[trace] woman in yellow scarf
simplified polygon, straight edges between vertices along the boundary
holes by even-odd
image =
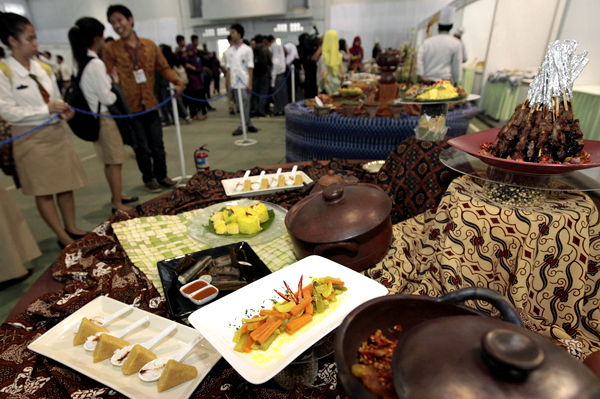
[[[338,94],[341,87],[341,80],[345,72],[342,62],[342,55],[339,49],[339,41],[337,32],[334,30],[330,30],[325,33],[321,50],[322,55],[319,60],[319,78],[318,82],[319,86],[319,92],[325,91],[329,95]]]

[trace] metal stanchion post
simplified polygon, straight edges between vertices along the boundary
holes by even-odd
[[[291,64],[291,102],[295,102],[296,101],[295,98],[295,68],[293,64]]]
[[[171,100],[171,104],[173,108],[173,115],[176,132],[180,162],[181,172],[181,176],[172,179],[180,182],[180,183],[186,179],[193,177],[186,175],[185,163],[184,158],[184,153],[181,134],[179,118],[177,103],[177,100],[174,96]],[[169,85],[171,95],[175,94],[174,93],[174,87],[171,82]]]
[[[243,140],[236,140],[233,144],[240,146],[248,146],[252,145],[257,144],[257,140],[249,139],[247,137],[247,130],[244,112],[244,106],[242,96],[242,88],[238,86],[237,90],[238,98],[238,105],[239,109],[243,135]]]

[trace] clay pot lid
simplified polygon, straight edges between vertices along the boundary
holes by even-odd
[[[391,199],[378,186],[364,183],[353,183],[344,185],[334,184],[327,187],[321,192],[313,194],[296,204],[286,216],[286,226],[293,236],[303,241],[313,243],[321,243],[342,241],[359,236],[371,230],[379,225],[390,216],[392,205]]]
[[[323,188],[337,183],[338,184],[345,184],[345,182],[342,176],[340,175],[335,174],[334,170],[329,170],[327,175],[323,176],[318,180],[317,184],[323,187]]]
[[[422,324],[406,333],[399,342],[392,357],[392,370],[394,385],[397,394],[404,399],[436,399],[449,397],[496,398],[539,398],[570,399],[597,398],[600,393],[600,383],[594,374],[565,351],[548,340],[522,327],[490,317],[466,316],[456,316],[437,319]],[[567,390],[560,390],[560,386],[569,386]]]

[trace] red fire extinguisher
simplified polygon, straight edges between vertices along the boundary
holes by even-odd
[[[205,144],[195,151],[194,156],[196,168],[197,172],[201,172],[210,171],[209,161],[208,157],[208,153],[207,153],[209,150],[205,148],[207,144]]]

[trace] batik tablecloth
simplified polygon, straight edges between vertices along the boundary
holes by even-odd
[[[157,268],[157,262],[167,259],[206,249],[210,247],[190,237],[187,230],[187,225],[199,211],[195,210],[175,215],[161,215],[137,218],[112,224],[112,227],[119,241],[132,263],[145,273],[162,295],[164,295],[162,285]],[[286,234],[268,243],[253,246],[253,249],[271,271],[276,271],[296,261],[290,237]]]
[[[501,293],[513,303],[528,326],[546,337],[558,340],[579,340],[572,347],[578,347],[584,356],[599,349],[598,339],[600,335],[598,307],[600,303],[598,291],[600,284],[600,227],[598,210],[590,198],[579,192],[552,192],[538,204],[523,208],[510,207],[491,202],[486,195],[483,185],[466,176],[453,180],[436,210],[427,212],[394,226],[395,240],[389,253],[379,264],[367,270],[365,274],[387,286],[391,293],[412,293],[437,297],[458,289],[468,287],[487,287]],[[470,301],[469,305],[494,315],[498,313],[488,304]]]

